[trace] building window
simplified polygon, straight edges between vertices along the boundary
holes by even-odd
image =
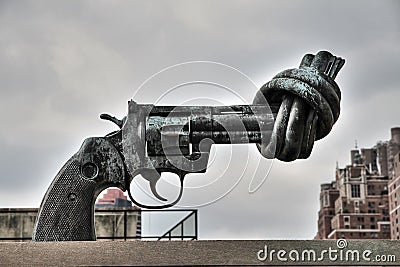
[[[389,210],[387,209],[383,209],[383,214],[385,215],[389,215]]]
[[[375,191],[374,185],[368,185],[367,189],[368,191],[368,195],[375,195],[374,189]]]
[[[354,198],[360,198],[360,185],[358,184],[353,185],[352,183],[351,188],[351,196]]]
[[[324,194],[323,199],[323,205],[324,207],[329,206],[329,196],[326,194]]]
[[[350,220],[349,216],[344,216],[344,220],[345,222],[349,222],[349,218]]]

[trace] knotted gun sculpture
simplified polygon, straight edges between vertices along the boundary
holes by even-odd
[[[69,159],[59,172],[49,187],[42,201],[35,226],[33,237],[33,241],[51,241],[96,240],[94,221],[94,203],[99,193],[108,187],[117,187],[128,192],[131,199],[136,205],[146,208],[166,208],[175,205],[182,196],[185,175],[189,173],[200,173],[206,171],[211,144],[255,143],[263,156],[267,158],[277,158],[283,161],[292,161],[296,159],[309,157],[315,140],[321,139],[327,135],[338,118],[340,111],[340,90],[334,80],[344,63],[343,59],[334,56],[328,52],[322,51],[314,55],[309,54],[304,57],[298,69],[292,69],[281,72],[258,91],[252,105],[220,106],[159,106],[139,104],[133,101],[128,102],[128,114],[124,119],[120,120],[103,113],[100,118],[114,122],[120,129],[103,137],[92,137],[85,140],[78,152]],[[157,193],[156,186],[162,172],[172,172],[180,177],[180,191],[176,200],[160,206],[151,206],[138,203],[131,195],[130,184],[139,174],[148,181],[152,192],[161,201],[168,201]]]

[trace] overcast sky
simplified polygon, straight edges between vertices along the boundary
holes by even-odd
[[[258,88],[280,71],[298,66],[304,54],[327,50],[345,59],[346,63],[336,80],[342,91],[342,113],[331,133],[324,139],[316,143],[310,159],[288,163],[273,162],[266,181],[256,193],[250,195],[247,190],[255,169],[266,174],[271,166],[271,161],[261,160],[259,169],[255,167],[260,158],[256,149],[249,145],[246,160],[250,164],[243,166],[235,161],[244,148],[229,150],[217,149],[209,174],[187,176],[188,185],[197,179],[228,181],[184,196],[182,205],[205,203],[211,194],[210,188],[219,188],[217,194],[224,194],[241,179],[230,193],[215,203],[201,207],[199,211],[199,234],[202,239],[281,238],[310,239],[316,235],[320,184],[333,180],[336,160],[342,167],[349,163],[349,151],[357,140],[359,147],[371,147],[379,140],[389,140],[390,127],[400,126],[398,103],[400,99],[400,2],[394,1],[190,1],[3,1],[0,7],[0,207],[38,207],[48,186],[60,168],[78,150],[85,137],[102,136],[114,130],[115,126],[98,118],[99,114],[106,112],[121,118],[127,113],[127,101],[132,98],[141,103],[180,104],[197,99],[206,99],[209,103],[229,105],[239,95],[241,100],[250,103]],[[230,84],[231,91],[189,87],[174,96],[187,96],[187,99],[162,96],[170,87],[160,85],[165,77],[147,88],[137,91],[140,85],[152,75],[169,66],[195,60],[218,62],[231,66],[247,75],[258,85],[238,88]],[[196,79],[196,69],[184,68],[165,73],[172,81],[186,73]],[[225,68],[219,82],[224,82],[224,76],[239,80],[245,76],[229,73],[230,68]],[[211,76],[221,70],[218,64],[214,73],[203,68],[199,75]]]

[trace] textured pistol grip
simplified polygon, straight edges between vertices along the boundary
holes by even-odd
[[[64,165],[51,184],[45,195],[40,208],[34,231],[33,241],[61,241],[96,240],[94,221],[94,203],[97,196],[95,195],[96,185],[95,181],[83,178],[80,172],[80,165],[75,155]]]
[[[56,176],[49,187],[43,199],[40,207],[35,225],[32,241],[85,241],[96,240],[94,217],[94,203],[99,193],[106,188],[113,186],[123,188],[124,178],[124,167],[122,159],[114,146],[105,138],[87,138],[80,149],[63,167]]]

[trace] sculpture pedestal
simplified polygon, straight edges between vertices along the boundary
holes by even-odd
[[[122,241],[88,242],[0,242],[0,266],[19,266],[23,265],[36,266],[59,266],[100,265],[104,266],[121,265],[136,265],[147,266],[170,265],[178,266],[193,265],[238,265],[242,266],[261,265],[314,265],[319,266],[328,265],[345,266],[354,265],[399,265],[400,259],[400,242],[388,240],[375,241],[371,240],[350,240],[346,241],[340,245],[336,240],[328,241],[312,240],[308,241],[300,240],[272,240],[234,240],[230,241]],[[386,255],[385,263],[377,261],[376,255]],[[389,254],[393,256],[389,260]]]

